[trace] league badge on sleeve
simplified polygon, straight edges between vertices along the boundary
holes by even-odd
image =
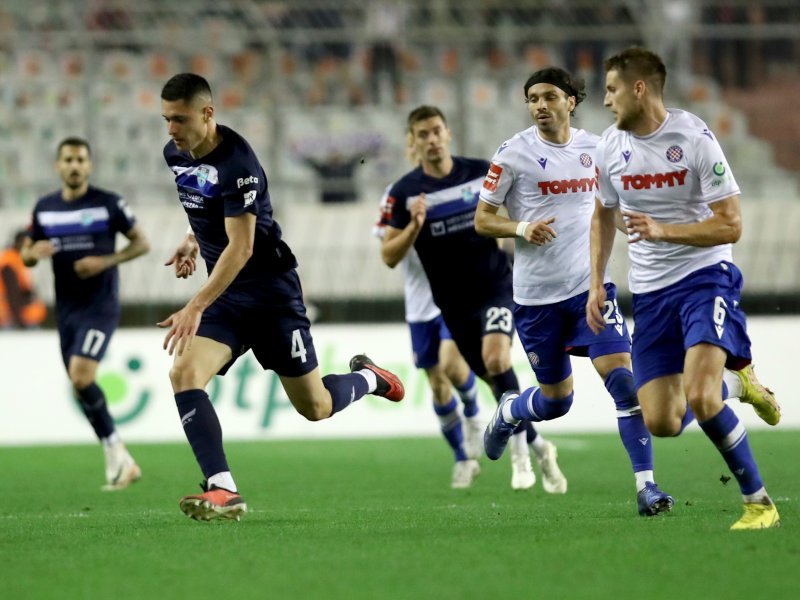
[[[502,167],[494,163],[491,163],[487,174],[483,183],[483,188],[491,192],[496,192],[498,184],[503,171]]]

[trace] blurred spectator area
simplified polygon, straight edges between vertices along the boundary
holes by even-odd
[[[688,108],[706,120],[724,147],[743,192],[743,205],[760,207],[747,224],[738,254],[751,288],[800,290],[799,241],[783,233],[797,227],[800,115],[793,107],[800,87],[800,2],[796,0],[399,0],[250,0],[167,2],[152,0],[4,0],[0,5],[0,202],[3,227],[12,227],[5,214],[26,215],[37,197],[59,186],[52,166],[57,142],[68,135],[86,136],[93,145],[96,184],[123,193],[145,225],[159,231],[153,258],[123,266],[123,290],[130,301],[173,301],[186,297],[186,282],[175,283],[159,265],[185,229],[185,218],[176,201],[173,181],[161,158],[167,132],[160,114],[160,87],[174,73],[191,70],[207,77],[214,89],[218,120],[246,136],[266,168],[277,217],[301,260],[301,272],[308,297],[400,297],[400,275],[382,266],[370,231],[383,188],[410,168],[404,156],[405,118],[412,107],[426,102],[443,108],[454,135],[453,152],[489,158],[505,139],[530,125],[521,86],[532,71],[552,64],[568,67],[586,79],[589,98],[579,107],[574,124],[600,134],[612,121],[603,106],[603,57],[636,43],[656,49],[668,62],[667,104]],[[324,205],[326,177],[313,163],[349,160],[344,176],[348,203]]]

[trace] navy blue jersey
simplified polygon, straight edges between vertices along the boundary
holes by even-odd
[[[387,201],[388,225],[400,229],[405,228],[410,221],[409,204],[424,192],[428,206],[426,220],[415,242],[415,247],[429,280],[435,302],[444,313],[455,311],[466,312],[484,305],[487,299],[497,297],[499,287],[506,286],[511,294],[511,272],[508,257],[499,247],[496,240],[479,235],[474,229],[474,217],[481,187],[489,168],[489,161],[453,156],[454,167],[446,177],[440,179],[429,176],[419,167],[405,175],[391,187]]]
[[[251,213],[257,216],[253,254],[229,287],[229,293],[268,283],[264,276],[270,274],[279,274],[297,266],[295,258],[288,246],[281,240],[281,229],[274,219],[265,173],[254,152],[246,140],[230,128],[217,124],[217,130],[222,138],[220,144],[206,155],[197,159],[177,149],[173,141],[168,142],[164,148],[164,157],[175,177],[179,198],[188,216],[190,224],[200,248],[200,252],[210,274],[228,242],[225,226],[225,218]]]
[[[73,263],[84,257],[114,254],[116,233],[128,233],[135,224],[135,219],[125,201],[117,194],[90,186],[87,193],[78,199],[67,201],[63,200],[61,190],[40,198],[34,209],[32,220],[31,238],[35,241],[48,239],[57,249],[51,260],[55,283],[56,306],[91,306],[99,310],[110,310],[118,307],[118,268],[114,266],[89,279],[80,279],[75,272]]]

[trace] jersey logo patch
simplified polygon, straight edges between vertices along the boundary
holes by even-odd
[[[198,186],[202,188],[208,180],[209,172],[210,172],[208,168],[204,166],[199,166],[196,171],[195,175],[198,183]]]
[[[683,151],[681,147],[677,145],[673,145],[667,149],[666,154],[667,159],[671,162],[676,163],[682,159],[684,155]]]
[[[596,178],[583,178],[581,179],[570,179],[547,181],[541,181],[537,183],[543,195],[554,194],[574,193],[592,191],[596,186]]]
[[[592,159],[590,155],[586,153],[582,153],[579,158],[580,162],[583,167],[589,168],[591,167],[593,163]]]
[[[491,192],[495,192],[497,188],[503,169],[498,165],[494,163],[491,163],[487,174],[483,183],[483,188]]]
[[[707,128],[702,131],[703,135],[706,135],[709,139],[714,140],[713,134],[711,133],[709,129],[708,130]]]
[[[621,178],[624,190],[634,189],[636,190],[656,188],[681,186],[684,185],[686,176],[688,169],[664,173],[628,175],[623,175]]]
[[[546,168],[547,158],[539,158],[537,161],[543,170],[544,169]]]
[[[631,156],[631,151],[627,150],[626,151],[622,151],[622,155],[626,163],[630,161],[629,160]]]
[[[256,190],[252,190],[244,193],[244,207],[247,207],[253,204],[255,200],[257,192]]]

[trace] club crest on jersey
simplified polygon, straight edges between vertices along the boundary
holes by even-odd
[[[590,155],[586,153],[581,153],[580,157],[579,157],[581,165],[584,167],[589,168],[591,167],[593,163],[592,159]]]
[[[684,154],[682,148],[677,145],[673,145],[667,149],[666,153],[666,157],[670,162],[675,163],[679,162],[683,158]]]
[[[547,158],[539,158],[537,161],[543,170],[544,169],[546,168]]]
[[[627,150],[623,151],[622,150],[622,155],[626,163],[630,161],[629,160],[631,156],[631,151]]]
[[[476,201],[476,194],[471,189],[467,187],[462,189],[461,193],[462,201],[466,203],[472,203]]]
[[[208,167],[204,166],[201,166],[197,168],[195,175],[198,183],[200,187],[204,186],[208,179],[209,171]]]

